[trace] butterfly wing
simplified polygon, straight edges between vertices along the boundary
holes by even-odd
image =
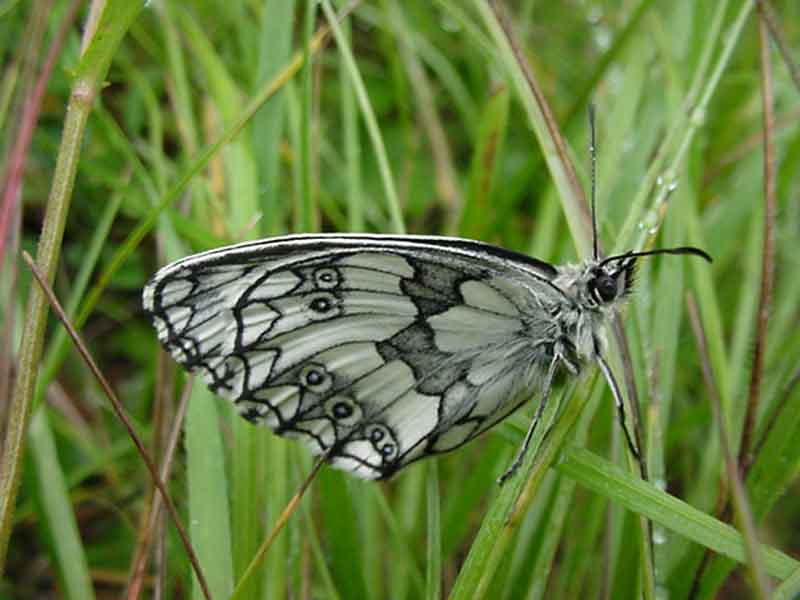
[[[151,316],[162,344],[188,371],[198,374],[214,392],[233,401],[242,416],[256,423],[265,423],[278,434],[302,438],[316,455],[326,451],[332,464],[366,478],[385,477],[417,458],[459,446],[512,412],[535,390],[549,351],[535,342],[545,336],[547,309],[566,300],[551,281],[558,273],[551,265],[495,247],[458,238],[319,235],[279,237],[225,248],[187,258],[161,269],[143,291],[144,307]]]

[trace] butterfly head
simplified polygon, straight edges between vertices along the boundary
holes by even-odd
[[[665,248],[639,252],[630,251],[623,254],[611,256],[600,260],[591,261],[588,265],[585,278],[586,284],[586,295],[590,302],[596,306],[607,306],[624,297],[631,291],[634,279],[636,260],[641,257],[659,254],[681,254],[698,256],[711,262],[711,257],[704,251],[694,247],[677,247],[675,248]]]
[[[631,291],[634,279],[635,257],[626,257],[625,259],[605,264],[597,263],[588,267],[586,283],[586,296],[597,306],[603,306],[610,305],[627,295]]]

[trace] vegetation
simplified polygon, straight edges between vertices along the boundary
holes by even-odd
[[[0,595],[17,598],[131,596],[204,597],[180,537],[166,514],[144,462],[106,395],[54,317],[19,252],[33,253],[164,477],[213,598],[264,598],[791,598],[800,593],[800,330],[800,278],[794,276],[800,216],[800,76],[789,58],[800,45],[800,4],[786,0],[535,2],[531,0],[365,0],[340,21],[332,16],[353,6],[330,0],[102,2],[0,2],[2,173],[0,244],[4,346],[0,376],[4,442],[0,476]],[[611,394],[593,366],[560,391],[521,474],[501,489],[495,484],[522,440],[535,407],[529,406],[481,438],[444,458],[420,462],[386,483],[364,482],[323,467],[259,565],[247,567],[313,465],[303,446],[251,426],[166,358],[141,310],[140,289],[160,265],[196,251],[287,232],[358,231],[459,235],[484,240],[556,263],[576,260],[590,251],[586,190],[590,190],[587,106],[596,105],[598,163],[597,194],[600,239],[606,252],[691,244],[709,251],[714,263],[669,256],[640,261],[636,289],[608,355],[638,413],[650,482],[626,453]]]

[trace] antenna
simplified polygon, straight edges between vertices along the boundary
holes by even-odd
[[[588,107],[588,115],[590,134],[590,149],[591,172],[591,208],[592,230],[593,257],[597,261],[599,257],[596,208],[596,157],[595,134],[594,104],[590,103]]]
[[[646,251],[635,252],[631,251],[618,255],[607,257],[598,265],[601,267],[611,262],[631,258],[635,258],[662,254],[685,255],[692,255],[700,257],[709,262],[713,262],[711,256],[701,249],[695,247],[691,247],[681,246],[683,247],[663,248]]]

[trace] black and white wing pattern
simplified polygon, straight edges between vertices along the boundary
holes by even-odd
[[[553,319],[566,299],[553,281],[559,272],[550,264],[485,244],[455,238],[364,235],[298,235],[236,245],[187,258],[161,269],[143,290],[144,307],[153,319],[161,343],[183,367],[200,376],[214,392],[233,401],[242,416],[255,423],[265,423],[277,434],[303,439],[316,455],[327,451],[331,464],[367,479],[386,477],[417,458],[454,449],[502,419],[537,392],[552,355]]]

